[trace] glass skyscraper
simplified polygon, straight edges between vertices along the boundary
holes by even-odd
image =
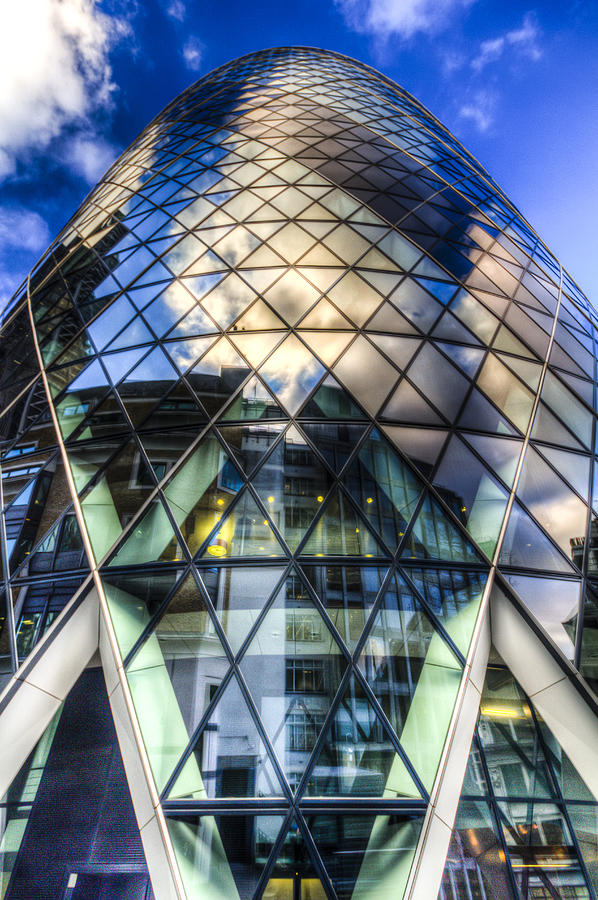
[[[0,899],[77,900],[514,900],[598,898],[598,531],[596,388],[598,312],[475,158],[416,100],[376,71],[336,53],[287,47],[244,56],[199,80],[159,114],[102,179],[29,275],[4,314],[0,392],[2,587],[0,615],[0,824]]]

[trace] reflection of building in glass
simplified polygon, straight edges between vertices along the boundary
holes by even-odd
[[[595,529],[593,508],[596,312],[484,170],[413,98],[365,66],[323,50],[281,49],[254,54],[216,70],[173,101],[110,170],[45,255],[4,316],[0,386],[2,588],[0,616],[0,732],[13,751],[0,765],[6,793],[1,803],[1,897],[156,900],[318,900],[592,898],[598,896],[597,804],[570,758],[539,713],[541,703],[494,652],[481,690],[490,645],[480,649],[496,596],[523,612],[530,633],[590,710],[596,683]],[[473,740],[458,808],[456,798],[473,729]]]

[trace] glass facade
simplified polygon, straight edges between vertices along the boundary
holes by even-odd
[[[41,259],[4,314],[0,384],[1,519],[0,678],[8,687],[71,599],[95,586],[148,781],[158,804],[177,893],[160,895],[198,900],[385,900],[412,891],[431,798],[454,725],[474,634],[493,584],[513,598],[554,655],[569,660],[593,690],[598,684],[596,352],[598,313],[481,166],[416,100],[372,69],[333,52],[289,47],[252,54],[207,75],[168,105],[112,167]],[[441,899],[597,897],[596,805],[587,787],[500,660],[490,668],[440,895]],[[86,881],[87,898],[151,897],[142,864],[136,881]],[[16,874],[41,845],[34,835],[9,854],[1,896],[17,896]]]

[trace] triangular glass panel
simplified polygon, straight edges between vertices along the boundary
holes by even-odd
[[[344,475],[343,481],[349,493],[371,525],[393,551],[404,535],[415,508],[423,485],[404,461],[377,429],[373,429]]]
[[[207,415],[183,380],[179,380],[162,398],[155,406],[153,397],[148,398],[147,402],[140,398],[140,403],[145,407],[145,411],[151,410],[146,418],[141,419],[140,423],[137,427],[137,431],[155,429],[163,431],[169,428],[186,428],[194,431],[194,438],[201,431],[202,427],[207,421]],[[142,413],[140,409],[140,418]]]
[[[306,821],[338,900],[349,900],[366,897],[370,900],[386,900],[390,897],[402,897],[405,889],[423,822],[423,813],[392,812],[375,815],[371,813],[351,812],[332,816],[322,813],[306,815]],[[346,848],[348,852],[339,852],[339,848]]]
[[[231,501],[242,486],[242,477],[212,432],[204,437],[163,489],[165,497],[173,517],[180,528],[192,555],[196,553],[215,526],[221,519]]]
[[[394,334],[398,334],[417,335],[418,333],[412,324],[389,302],[384,302],[383,304],[365,327],[369,331],[376,331]]]
[[[416,281],[420,284],[443,304],[449,303],[459,286],[457,283],[453,282],[440,281],[422,277],[416,277]]]
[[[561,548],[564,553],[569,555],[577,537],[584,537],[586,532],[588,511],[586,506],[570,489],[530,445],[526,451],[517,487],[517,496],[526,506],[534,517]]]
[[[116,353],[107,353],[102,356],[102,361],[113,384],[117,384],[121,379],[140,359],[148,350],[149,347],[136,347],[129,350],[123,351]]]
[[[498,562],[499,566],[530,568],[535,570],[540,569],[553,572],[574,572],[574,568],[517,502],[515,501],[511,510]]]
[[[304,278],[293,269],[289,269],[278,282],[264,294],[264,298],[273,309],[292,326],[315,303],[319,296],[319,292]]]
[[[257,368],[262,363],[265,358],[282,339],[284,333],[278,332],[265,332],[248,333],[242,334],[229,332],[230,339],[236,348],[248,361],[253,368]]]
[[[482,431],[507,435],[517,435],[518,433],[512,426],[498,411],[475,387],[468,397],[465,408],[460,417],[459,424],[463,427],[478,431]]]
[[[473,347],[451,344],[435,341],[436,345],[459,366],[462,371],[470,378],[473,378],[478,370],[484,354],[484,350]]]
[[[303,423],[302,428],[333,471],[337,474],[341,471],[367,427],[363,425],[320,423]]]
[[[266,421],[258,424],[249,424],[219,425],[218,431],[232,450],[235,459],[246,474],[252,472],[270,450],[285,426],[284,423],[271,423]]]
[[[329,725],[320,750],[309,773],[305,791],[305,796],[363,796],[393,798],[420,798],[420,794],[403,760],[398,753],[381,719],[356,678],[352,676]]]
[[[225,329],[239,316],[256,297],[255,292],[235,274],[231,273],[208,294],[202,300],[202,305],[221,328]]]
[[[328,375],[309,400],[299,414],[300,418],[333,419],[337,418],[360,419],[366,418],[346,391],[332,375]]]
[[[542,747],[542,743],[526,698],[508,669],[500,667],[488,667],[482,692],[478,733],[495,794],[534,799],[549,799],[555,796],[547,761]]]
[[[300,323],[300,328],[313,329],[341,329],[354,330],[353,324],[334,307],[326,298],[322,298]]]
[[[209,415],[213,416],[230,397],[234,394],[250,372],[248,365],[238,354],[231,344],[226,338],[222,338],[200,360],[187,375],[187,380]]]
[[[216,339],[216,335],[211,335],[175,341],[169,340],[162,343],[163,348],[177,368],[181,374],[187,371],[191,365],[203,355],[212,345]]]
[[[540,445],[536,445],[537,450],[552,463],[558,472],[564,476],[583,498],[588,498],[590,457],[585,455],[570,453],[564,450]],[[598,498],[594,489],[594,507],[598,506],[597,502]]]
[[[424,429],[396,426],[384,426],[383,431],[395,446],[417,466],[424,476],[429,477],[430,473],[438,458],[446,440],[448,432],[444,430],[432,429]]]
[[[292,415],[296,412],[312,389],[323,376],[325,371],[319,362],[301,341],[294,335],[289,335],[261,368],[260,373],[275,395],[277,399]]]
[[[71,442],[87,440],[93,438],[106,438],[106,436],[131,431],[131,425],[125,417],[117,400],[113,393],[109,393],[104,401],[94,408],[88,417],[80,421],[78,428],[73,430],[67,445]]]
[[[291,426],[261,467],[252,478],[252,483],[275,525],[292,551],[296,550],[318,511],[331,486],[332,478],[328,471],[318,460],[314,452],[295,426]]]
[[[444,421],[404,377],[382,411],[381,416],[386,419],[419,424],[440,425],[446,425]]]
[[[292,788],[296,789],[317,739],[347,664],[338,645],[312,601],[304,595],[298,596],[295,587],[295,577],[291,576],[282,586],[240,662],[240,668],[251,693],[262,721]]]
[[[427,790],[431,788],[444,744],[462,674],[462,667],[444,639],[437,631],[413,593],[399,576],[394,576],[385,592],[382,604],[370,628],[358,662],[359,667],[381,705],[409,758]]]
[[[265,304],[263,300],[259,299],[237,320],[236,324],[229,330],[236,332],[248,332],[273,329],[286,329],[285,323]]]
[[[519,440],[512,440],[505,438],[471,434],[464,434],[464,437],[468,442],[510,489],[513,483],[523,443]]]
[[[580,581],[510,573],[505,573],[505,577],[521,601],[538,621],[567,658],[573,660],[575,653],[575,623],[579,611],[580,595]],[[581,558],[579,562],[581,569]]]
[[[453,436],[450,440],[434,479],[434,485],[445,502],[466,528],[477,544],[489,558],[492,558],[509,498],[507,493],[459,438]]]
[[[96,482],[86,493],[81,495],[81,507],[87,530],[95,557],[99,561],[119,537],[124,527],[142,506],[155,485],[135,441],[131,440],[113,457]],[[93,473],[94,465],[85,462],[91,458],[90,446],[85,446],[80,455],[71,453],[74,477],[80,484],[84,484]]]
[[[287,834],[278,855],[263,894],[264,900],[292,900],[296,896],[310,900],[327,900],[328,894],[324,888],[314,864],[303,836],[296,821],[292,820]]]
[[[488,576],[487,572],[466,571],[461,569],[434,569],[426,567],[425,569],[410,568],[406,570],[430,609],[441,623],[463,656],[467,656]]]
[[[280,815],[221,814],[197,815],[180,817],[172,813],[165,818],[187,897],[234,898],[240,900],[252,900],[264,868],[280,831],[284,818]],[[287,900],[287,895],[282,894],[282,900]]]
[[[532,439],[557,443],[565,447],[569,447],[573,449],[584,450],[586,449],[559,421],[541,401],[535,414],[531,435]]]
[[[215,632],[201,596],[190,574],[178,589],[152,631],[127,664],[126,673],[133,700],[158,788],[163,789],[207,708],[212,696],[228,670],[229,663],[222,645]]]
[[[271,523],[260,509],[246,487],[233,508],[222,519],[217,530],[211,535],[206,548],[201,557],[202,559],[219,558],[254,557],[261,558],[286,556],[286,552],[282,547],[275,535]]]
[[[235,397],[222,416],[220,421],[240,421],[270,419],[286,419],[287,417],[270,392],[255,374],[246,383]]]
[[[299,333],[303,340],[314,353],[323,361],[326,366],[332,366],[345,349],[352,338],[352,334],[346,331],[342,332],[326,331],[308,331],[300,328]]]
[[[378,557],[386,555],[367,525],[366,521],[352,506],[340,489],[336,488],[322,510],[308,539],[301,551],[301,556],[351,556]]]
[[[183,557],[181,548],[175,536],[173,528],[160,499],[155,497],[143,515],[128,534],[107,565],[114,566],[137,565],[149,562],[163,562],[180,561]]]
[[[234,675],[228,682],[201,730],[193,749],[193,757],[188,760],[181,778],[177,779],[169,794],[169,799],[191,799],[195,800],[256,797],[265,798],[282,796],[283,790],[268,755],[266,747]],[[196,769],[195,786],[191,778],[191,770]]]
[[[171,386],[179,377],[177,372],[160,347],[156,347],[149,355],[145,357],[119,386],[118,393],[132,421],[136,425],[144,418],[151,407]]]
[[[302,566],[302,570],[312,588],[325,607],[330,618],[349,649],[353,652],[360,638],[388,569],[384,567],[372,566],[324,565],[311,565],[307,564]],[[301,581],[297,579],[296,596],[303,596],[304,590]]]
[[[126,658],[154,615],[161,607],[175,584],[178,574],[177,570],[165,572],[137,569],[132,573],[115,573],[105,568],[102,573],[102,582],[122,657]]]
[[[138,316],[108,345],[107,350],[116,350],[122,348],[132,348],[155,341],[155,336],[150,332],[141,316]]]
[[[237,654],[282,576],[284,569],[278,566],[258,567],[235,567],[220,566],[207,569],[200,569],[200,573],[233,653]]]
[[[438,502],[428,495],[425,500],[412,528],[402,553],[402,559],[430,559],[474,563],[483,561],[482,557],[477,553],[473,545],[444,512]]]

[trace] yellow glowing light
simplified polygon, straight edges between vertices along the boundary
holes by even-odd
[[[367,498],[366,499],[366,503],[371,504],[373,502],[373,498],[369,497]]]
[[[355,528],[355,533],[359,533],[359,528]]]
[[[215,557],[222,557],[226,555],[228,546],[226,542],[222,538],[217,536],[214,540],[213,543],[208,546],[207,551],[209,554]]]
[[[268,521],[266,520],[264,520],[263,523],[266,526],[268,526]]]
[[[220,498],[217,499],[217,504],[221,506],[224,505],[224,499]]]
[[[462,506],[461,508],[461,512],[465,513],[467,511],[467,507],[466,506]]]
[[[324,497],[320,495],[318,496],[317,497],[317,502],[321,503],[322,502],[323,502]]]
[[[275,497],[273,495],[269,495],[271,496],[268,496],[267,500],[269,503],[273,503],[275,501]]]
[[[481,706],[480,711],[482,714],[491,718],[524,718],[523,710],[512,707]]]
[[[263,547],[259,547],[260,552],[261,551],[263,551],[266,549]]]

